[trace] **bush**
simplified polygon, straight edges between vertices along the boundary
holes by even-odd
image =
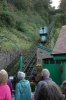
[[[21,21],[17,21],[16,24],[16,26],[15,26],[17,30],[22,31],[20,32],[24,32],[24,30],[22,26],[23,26]]]
[[[27,10],[28,6],[28,4],[29,4],[27,0],[13,0],[12,3],[20,10],[25,9],[23,10]]]
[[[1,20],[0,21],[0,27],[3,27],[4,26]]]
[[[5,26],[12,26],[10,27],[14,26],[14,21],[13,17],[10,12],[6,11],[3,11],[0,15],[0,19]]]

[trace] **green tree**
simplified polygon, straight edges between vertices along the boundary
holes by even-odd
[[[35,0],[34,5],[35,9],[39,10],[40,8],[40,10],[44,9],[48,9],[49,6],[51,1],[49,0]]]
[[[59,6],[61,10],[65,13],[66,13],[66,0],[61,0],[60,5]]]
[[[19,10],[23,10],[22,9],[27,11],[30,7],[31,10],[33,7],[33,5],[32,0],[7,0],[7,2],[14,4]]]

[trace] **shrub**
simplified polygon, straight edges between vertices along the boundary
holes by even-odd
[[[17,30],[24,32],[24,30],[22,26],[22,22],[21,21],[17,21],[16,24],[16,26],[15,26]]]
[[[12,26],[10,27],[14,26],[14,21],[13,17],[10,12],[6,11],[3,11],[0,15],[0,19],[5,26]]]
[[[19,10],[25,9],[23,10],[27,10],[28,6],[28,4],[29,4],[27,0],[13,0],[12,4],[13,3]]]

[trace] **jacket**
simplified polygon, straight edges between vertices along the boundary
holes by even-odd
[[[15,94],[15,100],[31,100],[31,91],[30,84],[28,80],[22,79],[24,80],[20,80],[16,85]]]
[[[4,84],[0,85],[0,100],[12,100],[11,95],[10,89],[8,85]]]

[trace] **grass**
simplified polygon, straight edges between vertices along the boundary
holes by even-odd
[[[25,10],[22,10],[20,11],[15,8],[14,5],[10,4],[8,4],[8,8],[7,12],[8,17],[10,19],[10,16],[11,15],[13,18],[13,20],[12,20],[14,24],[12,25],[14,26],[9,26],[9,22],[8,24],[8,28],[5,24],[6,22],[4,23],[3,21],[3,27],[0,27],[0,34],[4,35],[5,36],[9,38],[6,38],[4,37],[3,41],[0,42],[1,47],[2,51],[17,51],[18,49],[18,48],[22,51],[30,49],[38,40],[40,38],[39,33],[39,28],[42,27],[47,24],[45,20],[46,20],[45,16],[43,14],[43,19],[38,12],[34,11],[34,10],[29,13],[24,11]],[[7,18],[7,16],[5,16],[3,15],[4,18]],[[11,14],[9,16],[9,14],[8,12],[10,12],[10,13]]]
[[[36,37],[38,38],[36,34],[35,35],[34,37],[33,28],[31,26],[29,32],[27,34],[25,34],[21,32],[16,30],[16,29],[10,29],[10,30],[7,30],[7,28],[2,29],[1,33],[4,36],[3,40],[0,41],[1,47],[2,48],[2,51],[13,51],[13,50],[19,50],[17,49],[17,46],[20,50],[24,50],[25,49],[27,50],[27,49],[30,49],[31,47],[34,44],[35,41],[37,41]],[[7,37],[9,37],[7,38]],[[32,30],[32,31],[31,30]],[[31,32],[30,31],[31,31]],[[32,33],[31,32],[32,32]],[[30,34],[31,33],[31,34]],[[16,45],[15,45],[16,44]]]

